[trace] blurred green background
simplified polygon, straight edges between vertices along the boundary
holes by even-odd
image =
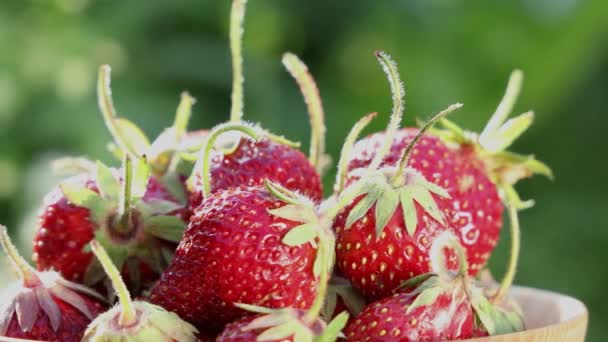
[[[407,90],[407,123],[411,125],[416,117],[424,118],[458,100],[466,106],[451,117],[469,129],[480,130],[501,98],[510,71],[517,67],[524,69],[526,77],[517,113],[534,108],[538,120],[514,147],[517,151],[533,153],[552,166],[557,178],[554,182],[539,178],[522,182],[518,188],[523,196],[535,198],[537,206],[522,213],[523,248],[517,283],[567,293],[582,299],[591,311],[589,341],[601,341],[608,333],[608,298],[605,293],[608,270],[604,263],[608,233],[608,188],[605,178],[608,163],[604,136],[608,122],[608,5],[605,0],[522,0],[506,2],[429,0],[411,1],[368,0],[336,1],[251,0],[248,8],[245,37],[246,119],[263,123],[267,128],[307,143],[309,132],[306,110],[298,89],[279,63],[283,51],[294,51],[308,64],[319,84],[327,115],[329,152],[336,157],[349,127],[363,114],[376,110],[382,114],[373,125],[374,130],[383,128],[391,107],[388,85],[372,53],[379,48],[391,53],[400,66]],[[96,69],[102,62],[113,65],[113,95],[118,111],[143,127],[153,137],[172,121],[181,90],[189,90],[198,100],[190,127],[207,128],[228,118],[231,74],[227,35],[229,2],[200,0],[163,2],[127,1],[56,0],[52,1],[2,1],[0,9],[0,221],[12,228],[27,256],[36,213],[43,195],[59,180],[50,173],[49,161],[61,155],[86,155],[106,161],[113,160],[105,148],[109,138],[97,108],[95,93]],[[501,275],[508,251],[508,237],[506,233],[491,262],[495,274]]]

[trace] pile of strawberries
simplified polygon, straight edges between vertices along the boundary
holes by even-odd
[[[186,131],[194,99],[184,92],[173,124],[152,142],[136,125],[116,113],[110,96],[110,66],[100,67],[98,88],[99,106],[113,139],[109,149],[123,162],[117,169],[83,158],[60,159],[54,166],[75,173],[45,197],[32,251],[36,270],[17,253],[4,227],[0,227],[0,240],[19,278],[0,298],[0,337],[48,341],[315,341],[427,341],[461,339],[507,333],[525,329],[521,311],[506,295],[514,277],[519,251],[519,227],[517,212],[533,204],[520,199],[512,186],[519,180],[537,173],[551,177],[550,169],[532,156],[523,156],[505,150],[532,124],[532,111],[508,120],[523,79],[520,71],[513,72],[505,96],[481,134],[465,131],[444,117],[462,105],[452,105],[418,127],[400,128],[404,104],[404,89],[395,63],[384,51],[375,54],[390,83],[394,107],[386,130],[357,141],[359,135],[377,113],[366,115],[357,122],[345,140],[338,164],[333,194],[324,200],[321,178],[331,159],[326,155],[324,115],[318,89],[306,66],[293,54],[284,54],[283,63],[302,90],[310,116],[312,135],[309,157],[297,149],[298,144],[243,121],[243,90],[241,42],[246,0],[233,0],[230,34],[234,71],[231,119],[209,130]],[[498,285],[484,268],[499,239],[505,208],[509,216],[512,246],[507,272]]]

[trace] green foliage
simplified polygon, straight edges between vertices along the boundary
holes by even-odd
[[[535,122],[512,149],[524,154],[533,153],[552,167],[557,180],[551,182],[539,177],[516,186],[522,198],[534,198],[537,206],[521,213],[522,251],[517,283],[569,293],[587,302],[592,314],[588,341],[599,341],[608,334],[608,303],[603,285],[608,279],[608,272],[602,262],[608,237],[606,168],[604,132],[608,124],[608,82],[608,4],[605,0],[515,1],[510,2],[415,0],[350,1],[346,7],[343,2],[321,1],[250,0],[244,40],[245,102],[248,120],[264,122],[264,127],[298,141],[309,142],[308,117],[297,88],[281,66],[281,53],[290,50],[306,61],[320,88],[327,120],[327,151],[336,161],[343,140],[353,123],[366,112],[381,113],[366,132],[386,127],[392,98],[372,52],[382,48],[399,61],[400,74],[408,86],[407,124],[413,124],[416,117],[425,119],[444,104],[462,101],[466,107],[449,118],[463,127],[479,131],[495,109],[510,71],[520,67],[527,77],[514,112],[536,111]],[[22,242],[30,243],[34,220],[24,221],[41,203],[41,196],[59,179],[50,177],[49,157],[89,155],[108,163],[114,160],[105,147],[110,138],[97,107],[95,88],[98,67],[105,62],[113,67],[114,100],[120,115],[137,124],[152,138],[172,123],[179,94],[186,89],[198,100],[190,122],[191,129],[208,128],[229,118],[231,75],[228,35],[229,2],[192,0],[170,2],[58,0],[54,1],[7,1],[0,3],[0,143],[0,222],[12,227],[24,226],[18,230]],[[506,233],[490,263],[497,276],[503,271],[508,252],[508,238]],[[326,187],[329,191],[334,176],[326,175]]]

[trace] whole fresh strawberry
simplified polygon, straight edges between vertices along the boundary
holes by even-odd
[[[0,340],[3,340],[2,336],[16,338],[50,341],[60,341],[73,342],[80,341],[87,326],[95,317],[106,309],[103,298],[93,291],[81,285],[67,281],[58,273],[53,271],[37,272],[19,255],[17,250],[11,242],[5,227],[0,225],[0,241],[19,279],[7,287],[0,297]]]
[[[423,134],[439,118],[461,106],[453,105],[434,117],[411,143],[402,156],[401,161],[397,167],[379,167],[382,156],[387,153],[391,140],[388,140],[369,167],[350,172],[349,184],[343,189],[344,181],[339,180],[345,177],[345,163],[341,160],[338,175],[337,193],[352,192],[358,195],[335,220],[334,227],[337,237],[337,264],[342,274],[369,300],[381,298],[388,295],[400,284],[410,278],[430,271],[428,251],[431,243],[436,236],[445,231],[458,233],[449,220],[452,215],[449,194],[445,189],[430,182],[417,170],[406,166],[409,158],[416,158],[411,152]],[[399,79],[396,66],[384,52],[378,52],[377,56],[388,75],[394,95],[394,108],[388,131],[391,136],[397,129],[401,119],[403,88]],[[342,155],[342,159],[348,158],[348,147]]]
[[[138,293],[157,279],[168,263],[185,227],[185,220],[184,208],[155,177],[149,175],[150,171],[144,159],[139,160],[134,168],[128,156],[120,174],[119,170],[112,170],[100,163],[96,165],[95,174],[83,174],[67,180],[45,198],[44,206],[39,218],[39,227],[34,236],[34,259],[39,270],[54,269],[70,280],[90,285],[100,284],[105,278],[99,266],[88,249],[88,243],[95,238],[108,250],[113,260],[121,269],[132,291]]]
[[[211,168],[212,180],[212,192],[222,189],[227,189],[239,186],[248,186],[263,185],[265,178],[278,183],[292,191],[296,191],[316,201],[321,201],[323,195],[320,175],[327,165],[327,158],[324,153],[325,149],[325,130],[323,110],[317,87],[307,68],[294,54],[284,54],[283,63],[299,84],[308,105],[312,127],[312,134],[309,158],[284,139],[275,136],[255,142],[243,138],[238,134],[234,134],[222,144],[224,148],[214,155]],[[230,39],[233,67],[233,78],[231,122],[238,123],[242,121],[243,113],[243,84],[241,46],[246,0],[233,0],[230,29]],[[196,165],[189,182],[190,198],[190,209],[196,208],[202,201],[202,170]]]
[[[481,135],[464,131],[446,119],[439,121],[445,126],[444,130],[433,129],[430,135],[424,135],[414,147],[407,166],[417,170],[430,182],[447,190],[451,199],[453,215],[450,219],[452,225],[457,227],[462,244],[468,249],[469,273],[474,275],[483,268],[497,243],[503,222],[503,202],[514,202],[520,208],[529,206],[532,202],[522,202],[512,186],[519,180],[537,173],[552,177],[550,169],[532,156],[518,155],[505,150],[532,124],[533,112],[526,113],[505,122],[519,92],[522,76],[520,71],[515,71],[512,75],[504,98]],[[352,171],[369,166],[388,138],[387,133],[381,132],[364,138],[356,144],[347,169]],[[381,166],[396,166],[405,150],[419,132],[417,128],[407,128],[399,131],[394,137],[388,154],[383,159]]]
[[[174,313],[169,312],[162,308],[144,301],[132,301],[130,294],[117,269],[103,247],[94,239],[89,245],[109,278],[119,300],[118,304],[92,321],[87,328],[82,340],[84,342],[122,341],[127,342],[134,341],[183,342],[192,342],[197,341],[197,329],[183,320]]]
[[[430,341],[463,339],[514,332],[523,330],[523,320],[518,312],[505,310],[493,304],[484,296],[483,291],[468,278],[465,252],[456,237],[449,232],[444,232],[433,241],[431,255],[434,273],[425,274],[415,277],[404,283],[396,293],[368,305],[359,316],[348,325],[344,332],[348,341]],[[457,273],[445,268],[445,248],[449,248],[457,255],[459,266]]]
[[[313,243],[317,246],[317,253],[313,272],[318,276],[318,286],[314,300],[310,308],[306,310],[292,307],[275,309],[253,305],[240,303],[235,306],[257,314],[256,316],[247,316],[227,325],[216,341],[225,342],[286,341],[336,341],[348,319],[348,312],[342,312],[333,319],[327,319],[328,325],[320,318],[326,299],[328,298],[335,250],[335,239],[330,229],[330,225],[339,207],[335,207],[321,217],[317,222],[306,223],[289,231],[283,238],[283,242],[292,245],[297,245]],[[289,217],[296,213],[301,216],[312,209],[300,201],[297,195],[284,188],[272,183],[268,183],[270,191],[287,201],[293,203],[274,211],[284,217]],[[312,217],[314,213],[302,217]]]

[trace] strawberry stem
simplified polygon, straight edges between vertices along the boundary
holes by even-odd
[[[129,143],[127,138],[123,136],[123,133],[116,123],[117,115],[111,95],[111,90],[110,86],[111,80],[111,67],[108,65],[102,65],[99,69],[97,88],[98,100],[98,104],[104,120],[105,124],[117,145],[126,153],[137,155],[137,152],[134,146]]]
[[[302,203],[303,198],[297,195],[293,192],[277,183],[273,182],[266,178],[264,181],[265,188],[275,197],[289,204],[298,204]]]
[[[322,223],[319,228],[319,236],[318,234],[319,242],[317,252],[321,261],[321,267],[319,277],[319,285],[315,299],[311,307],[307,312],[304,319],[308,324],[313,324],[320,314],[325,300],[330,278],[331,271],[331,265],[334,260],[335,236],[329,231],[328,227],[331,225]],[[332,221],[324,221],[328,223]]]
[[[23,282],[24,286],[30,288],[41,285],[41,281],[33,267],[21,256],[16,248],[12,243],[6,227],[0,224],[0,242],[12,265],[15,271]]]
[[[176,138],[179,143],[180,138],[187,132],[187,128],[192,112],[192,107],[195,103],[196,99],[191,96],[188,92],[184,91],[181,94],[180,102],[177,109],[175,119],[173,126],[175,128]]]
[[[232,57],[233,78],[231,99],[232,101],[230,122],[241,122],[243,115],[243,85],[244,81],[243,72],[242,42],[244,30],[243,25],[247,0],[233,0],[232,5],[230,19],[230,46]]]
[[[298,84],[307,105],[310,120],[311,128],[310,154],[309,159],[319,173],[322,173],[325,166],[325,142],[326,128],[324,120],[324,113],[318,87],[307,66],[295,55],[291,53],[284,53],[282,61],[285,67]]]
[[[385,142],[377,152],[369,167],[369,170],[376,170],[390,150],[395,135],[399,128],[402,118],[405,105],[404,97],[405,95],[405,90],[402,82],[400,79],[398,69],[396,64],[388,54],[382,51],[376,51],[376,56],[381,65],[383,70],[386,74],[390,84],[392,96],[393,107],[390,120],[386,132]]]
[[[133,181],[132,177],[133,173],[132,161],[128,154],[125,154],[123,160],[123,182],[121,190],[120,195],[119,201],[120,205],[118,209],[118,217],[121,223],[118,225],[118,229],[124,232],[130,230],[132,219],[132,201],[133,193],[132,191]]]
[[[129,292],[118,270],[105,250],[95,239],[90,244],[92,250],[101,264],[104,270],[110,279],[118,297],[121,308],[119,319],[118,321],[119,325],[123,327],[133,325],[137,320],[137,314]]]
[[[520,250],[520,228],[518,214],[518,208],[514,205],[509,205],[510,232],[511,236],[511,247],[507,270],[502,280],[498,291],[493,300],[494,303],[499,303],[504,297],[514,281]]]
[[[253,139],[258,140],[261,135],[259,129],[256,128],[244,123],[238,122],[231,122],[229,123],[221,124],[212,129],[207,138],[201,150],[201,154],[197,164],[200,163],[200,173],[201,179],[203,183],[203,196],[206,197],[211,194],[211,182],[210,178],[211,162],[211,154],[214,144],[219,136],[224,133],[234,131],[238,131],[243,133]],[[194,173],[199,168],[195,166]]]
[[[334,188],[335,195],[336,194],[340,193],[344,188],[348,171],[348,163],[349,163],[354,145],[361,132],[377,114],[374,112],[362,117],[351,129],[344,142],[340,155]]]
[[[439,120],[450,113],[462,107],[462,104],[457,103],[450,106],[437,114],[428,121],[418,132],[412,141],[408,145],[405,150],[402,156],[398,165],[398,169],[393,178],[393,183],[399,183],[404,173],[410,156],[414,148],[417,143],[428,130]]]

